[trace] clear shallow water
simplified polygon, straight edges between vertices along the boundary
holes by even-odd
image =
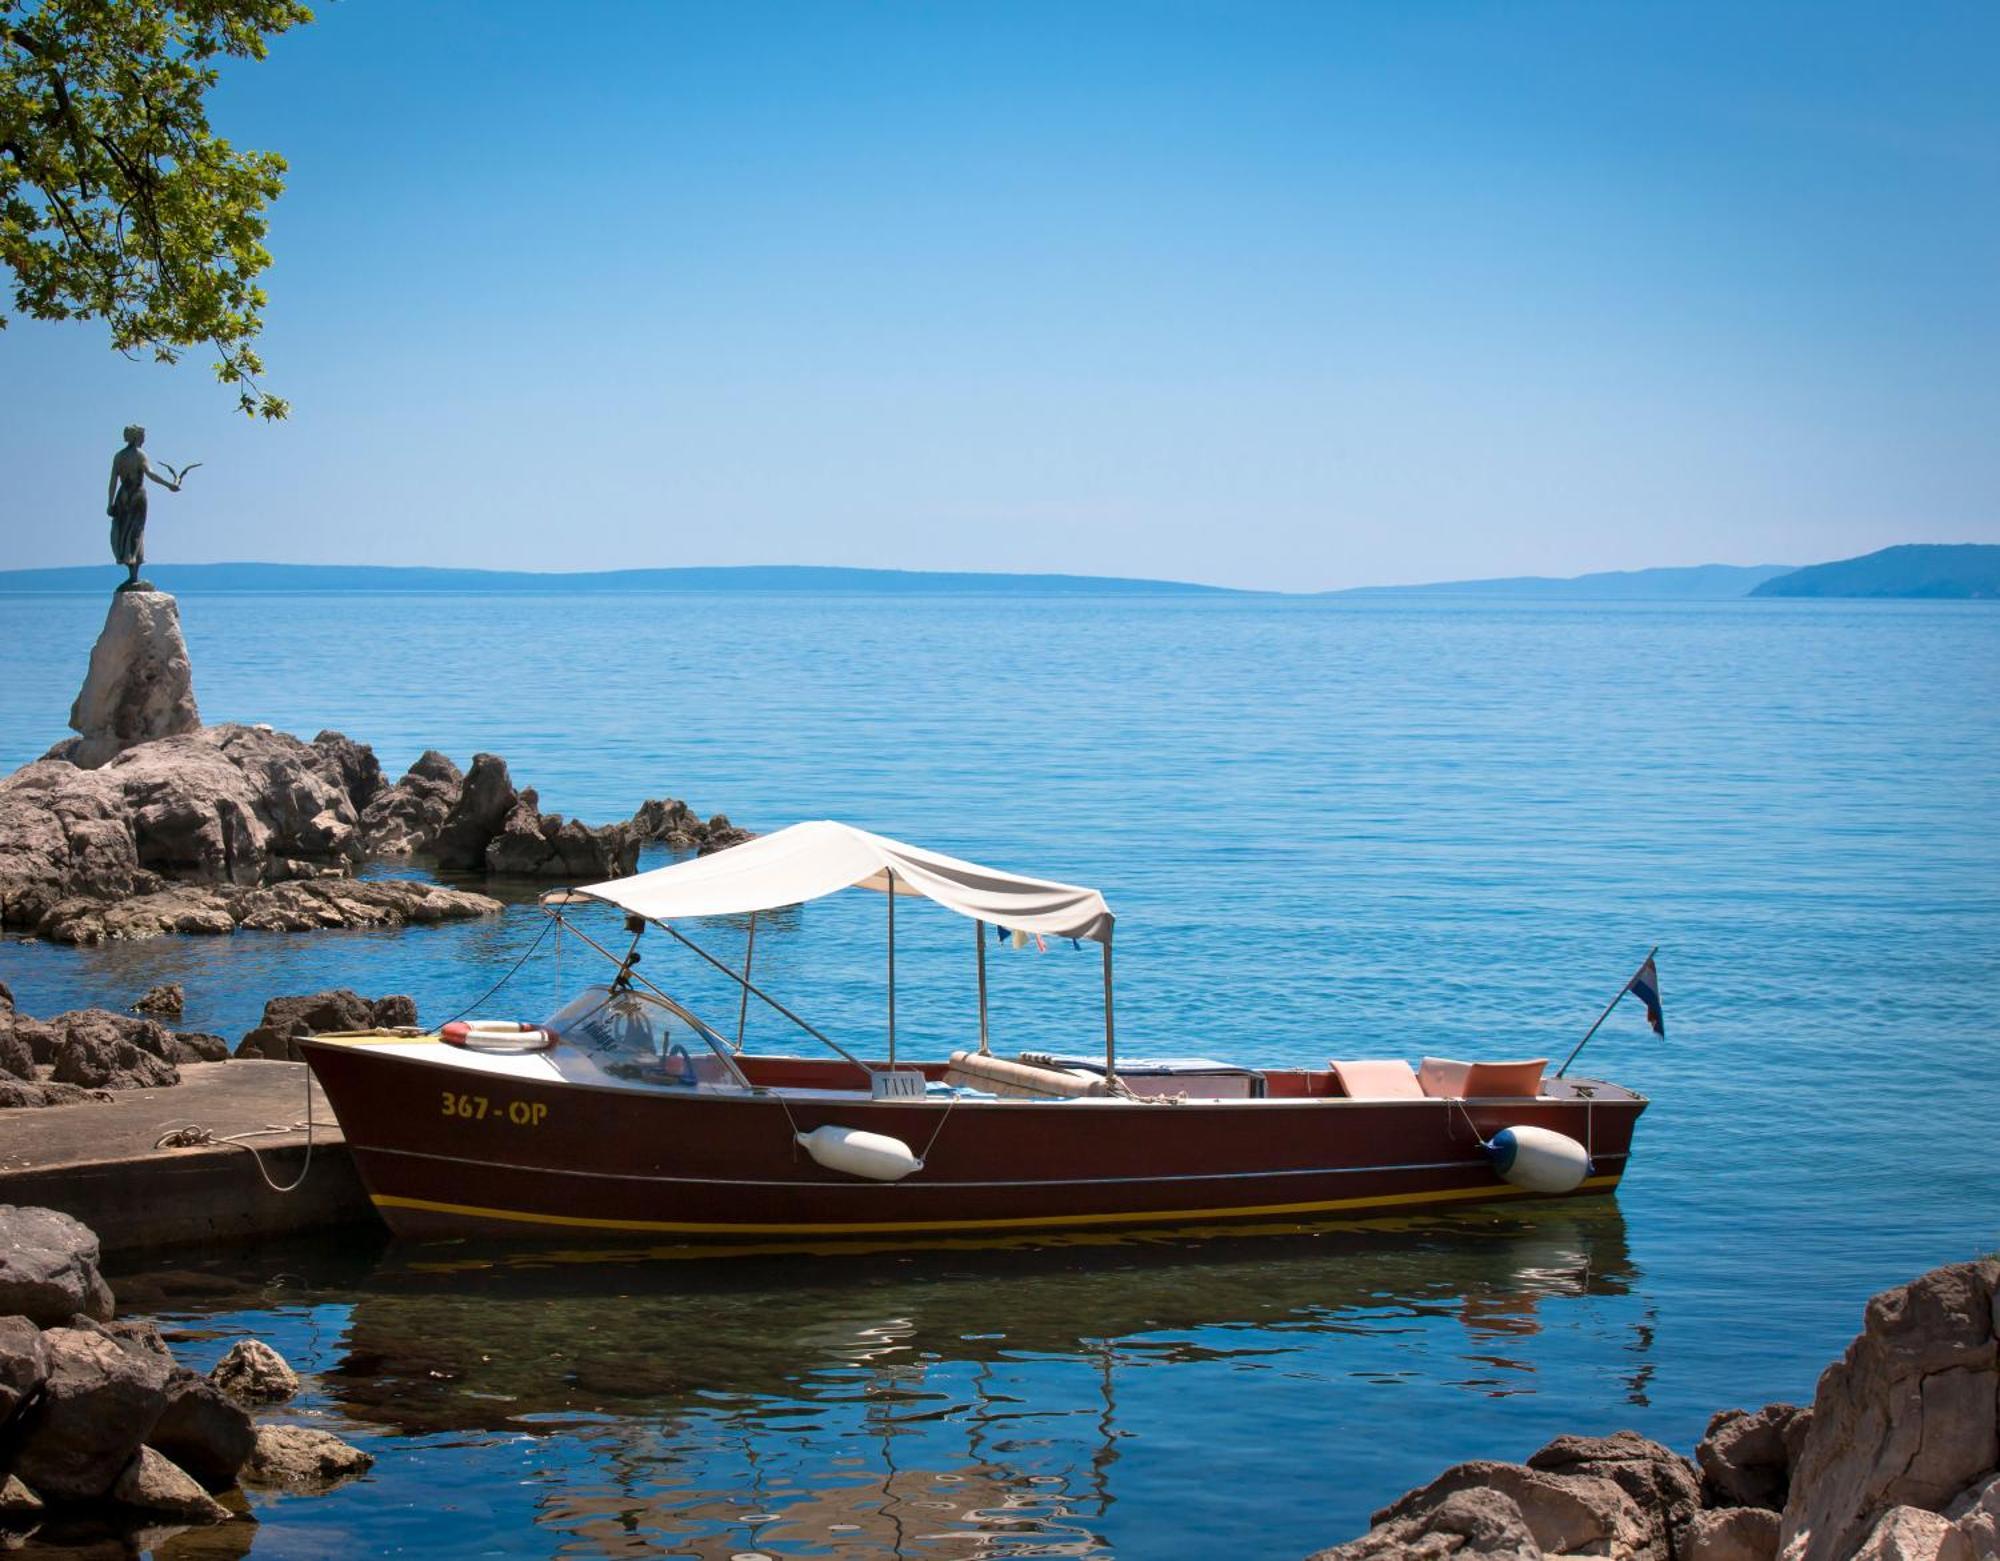
[[[191,597],[182,602],[205,716],[362,737],[398,772],[424,747],[502,752],[548,806],[602,821],[666,793],[759,828],[829,814],[996,863],[1102,884],[1118,913],[1121,1044],[1278,1063],[1345,1055],[1561,1054],[1652,943],[1659,942],[1670,1038],[1621,1007],[1587,1058],[1655,1099],[1617,1203],[1171,1253],[1120,1246],[786,1265],[630,1261],[422,1276],[411,1253],[279,1253],[231,1260],[232,1295],[141,1303],[262,1333],[328,1378],[324,1404],[384,1454],[368,1483],[265,1511],[258,1549],[288,1556],[403,1543],[446,1553],[1058,1553],[1298,1555],[1363,1527],[1367,1512],[1456,1456],[1522,1456],[1555,1431],[1632,1425],[1686,1449],[1715,1407],[1806,1395],[1875,1288],[2000,1244],[1995,978],[2000,978],[2000,613],[1984,605],[1771,603],[1549,606],[634,596],[614,599]],[[392,934],[166,940],[94,952],[0,944],[0,971],[30,1012],[127,999],[159,978],[187,983],[190,1025],[240,1035],[268,995],[335,984],[414,994],[433,1019],[469,1003],[517,958],[539,921],[525,904],[500,923]],[[880,901],[855,895],[762,926],[758,970],[839,1037],[870,1039],[881,1024]],[[24,762],[58,738],[103,601],[0,596],[0,766]],[[1012,1045],[1087,1044],[1096,1031],[1096,958],[1060,947],[994,961],[996,1037]],[[973,1017],[968,928],[922,911],[899,917],[899,1031],[928,1048],[956,1044]],[[688,959],[662,950],[649,960],[726,1029],[735,1000]],[[489,1010],[535,1012],[554,999],[554,971],[537,964]],[[423,1365],[427,1351],[492,1340],[492,1363]],[[699,934],[734,955],[740,927]]]

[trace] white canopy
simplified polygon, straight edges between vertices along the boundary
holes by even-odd
[[[1029,932],[1109,943],[1114,918],[1100,892],[1089,888],[1003,872],[909,845],[834,821],[822,820],[796,824],[705,857],[581,888],[574,892],[658,921],[762,911],[799,903],[854,886],[882,892],[892,883],[897,894],[926,897],[964,916]]]

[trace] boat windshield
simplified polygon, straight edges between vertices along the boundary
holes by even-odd
[[[701,1032],[689,1021],[652,996],[636,990],[615,991],[602,985],[585,989],[546,1023],[560,1043],[548,1056],[565,1077],[587,1082],[606,1077],[624,1082],[669,1087],[686,1087],[728,1079],[728,1073]]]

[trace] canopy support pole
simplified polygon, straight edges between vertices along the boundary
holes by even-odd
[[[989,1055],[987,984],[985,933],[986,923],[975,919],[979,1036],[979,1050],[981,1055]]]
[[[1115,1036],[1113,998],[1113,965],[1111,940],[1108,931],[1102,946],[1106,1071],[1107,1082],[1112,1083],[1116,1081],[1115,1062]]]
[[[885,867],[884,872],[887,885],[887,1014],[888,1036],[888,1067],[893,1070],[896,1060],[895,946],[895,916],[896,882],[893,870]]]
[[[796,1026],[819,1041],[872,1078],[875,1070],[768,993],[743,979],[735,970],[688,938],[670,924],[656,921],[658,926],[713,967],[732,980],[742,982],[746,989]]]
[[[747,1010],[750,994],[750,982],[757,926],[758,912],[752,910],[749,922],[742,979],[743,988],[740,998],[738,1031],[734,1048],[739,1055],[744,1047],[747,1022]]]

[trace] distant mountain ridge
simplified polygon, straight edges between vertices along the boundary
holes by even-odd
[[[1795,571],[1792,565],[1740,566],[1710,564],[1704,565],[1593,573],[1567,578],[1527,576],[1396,586],[1368,586],[1318,593],[1330,597],[1410,594],[1591,599],[1647,599],[1670,600],[1727,599],[1744,597],[1767,581]]]
[[[147,565],[146,577],[164,590],[179,592],[421,592],[480,593],[722,591],[935,595],[1248,595],[1269,594],[1202,584],[1134,578],[1071,575],[917,571],[810,566],[721,566],[556,573],[425,567],[220,563]],[[0,570],[0,592],[57,593],[108,591],[118,580],[117,565]]]
[[[1905,544],[1846,560],[1805,567],[1763,582],[1749,594],[1766,598],[2000,599],[2000,544]]]

